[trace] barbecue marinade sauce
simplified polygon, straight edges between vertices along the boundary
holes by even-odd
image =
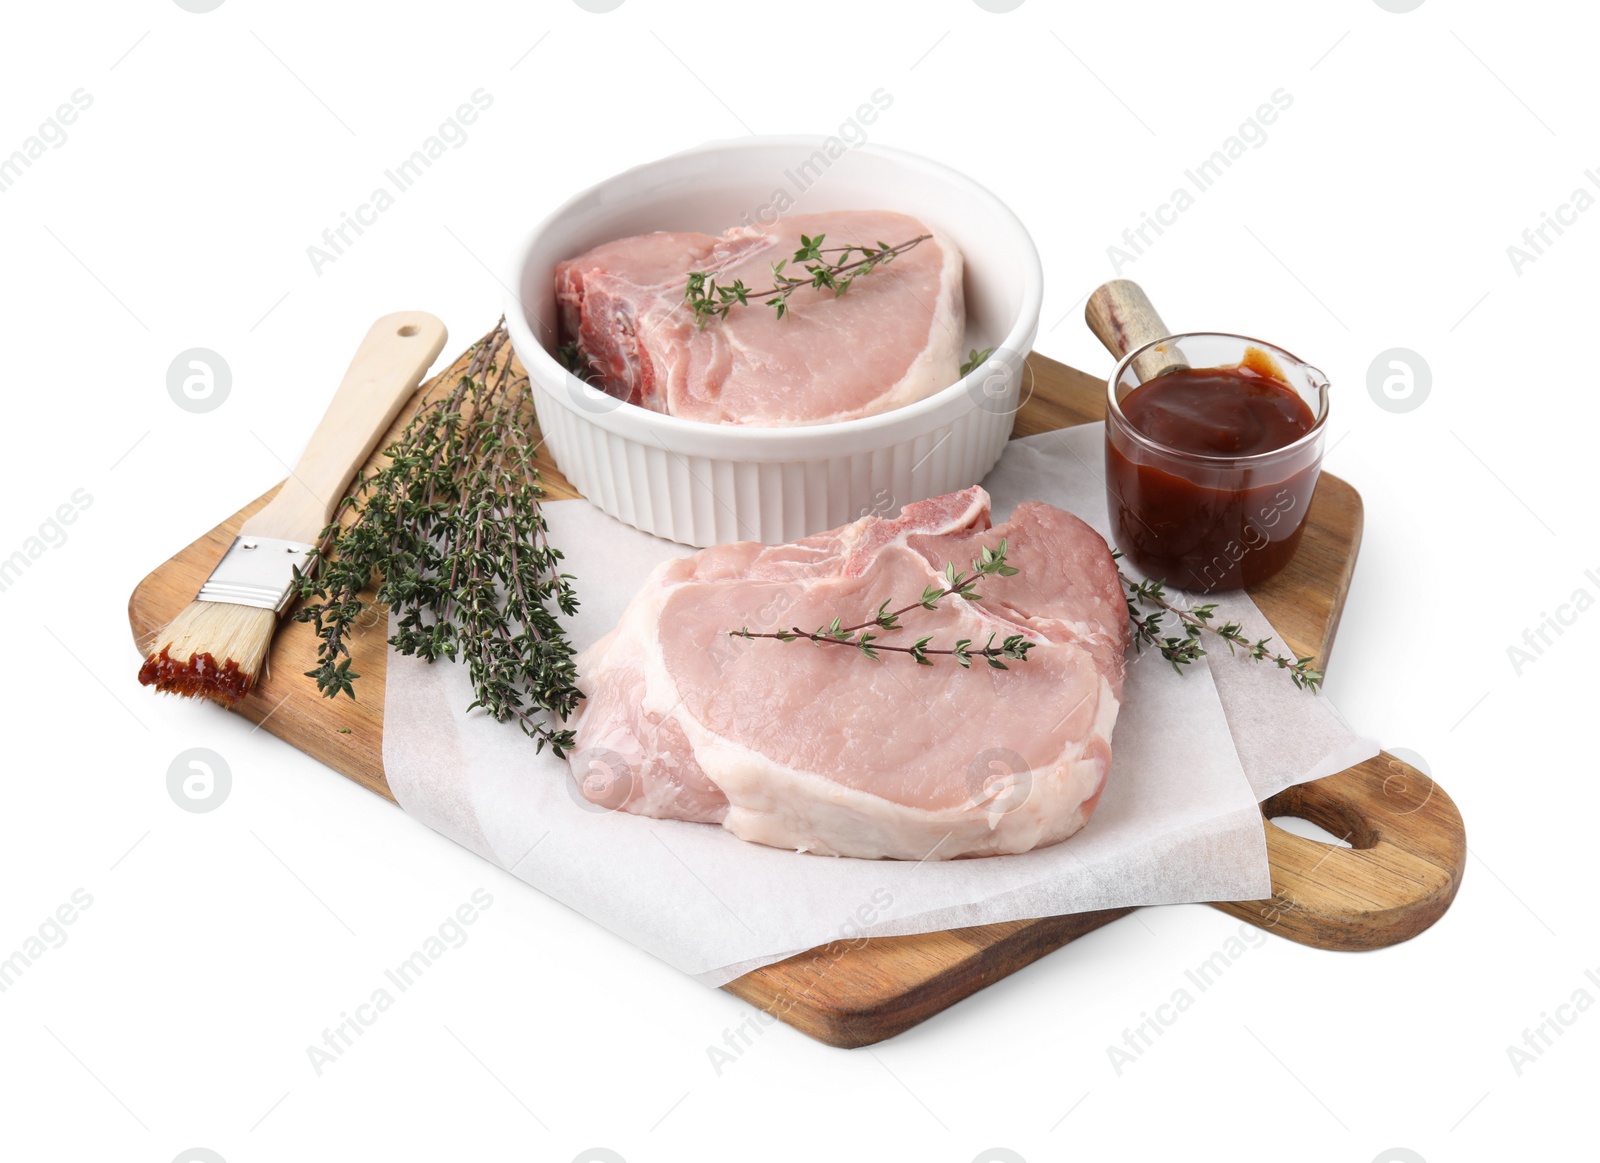
[[[1314,461],[1285,477],[1281,466],[1266,474],[1221,462],[1213,471],[1200,462],[1181,477],[1154,463],[1137,463],[1113,439],[1106,448],[1115,540],[1145,574],[1186,590],[1211,591],[1247,587],[1275,573],[1294,554],[1319,470]],[[1171,370],[1138,387],[1119,402],[1124,416],[1135,431],[1168,448],[1202,457],[1246,457],[1285,448],[1310,431],[1316,422],[1312,410],[1294,389],[1276,378],[1270,360],[1247,361],[1239,367]]]

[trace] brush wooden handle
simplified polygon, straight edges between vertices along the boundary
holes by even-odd
[[[1162,320],[1142,288],[1132,281],[1118,279],[1103,284],[1090,295],[1085,305],[1085,320],[1090,329],[1108,350],[1120,360],[1132,350],[1173,333]],[[1134,361],[1133,368],[1143,383],[1166,371],[1189,366],[1178,352],[1148,352]]]
[[[271,502],[244,525],[241,533],[312,543],[326,527],[358,467],[364,464],[443,348],[448,334],[442,321],[429,313],[412,311],[386,315],[373,324],[353,358],[335,394],[294,469]]]

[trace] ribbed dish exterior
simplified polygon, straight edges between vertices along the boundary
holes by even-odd
[[[915,424],[884,427],[879,446],[855,453],[784,461],[739,460],[676,452],[652,433],[638,438],[605,429],[588,412],[567,403],[563,396],[535,387],[535,403],[540,430],[561,472],[587,499],[615,518],[654,535],[698,547],[737,541],[780,543],[830,529],[868,515],[893,516],[903,505],[977,484],[996,463],[1010,437],[1022,376],[1018,367],[1006,392],[993,395],[947,422],[927,428],[933,417],[914,417]]]

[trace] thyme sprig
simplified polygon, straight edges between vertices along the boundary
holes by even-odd
[[[992,347],[980,350],[970,349],[966,360],[962,362],[959,368],[959,374],[964,377],[983,364],[993,353],[996,348]]]
[[[558,345],[554,353],[556,359],[564,368],[586,383],[595,383],[600,377],[578,342]]]
[[[957,571],[953,562],[947,563],[943,575],[943,585],[928,585],[918,600],[891,611],[886,599],[871,618],[847,627],[840,616],[809,633],[798,627],[772,632],[755,632],[744,626],[727,632],[730,636],[745,639],[772,639],[786,643],[805,640],[820,646],[851,646],[869,659],[878,659],[881,651],[908,655],[916,664],[931,666],[935,656],[951,657],[964,669],[970,668],[974,659],[986,662],[993,669],[1007,670],[1004,659],[1023,661],[1036,643],[1019,634],[1006,636],[998,646],[992,633],[983,647],[974,647],[972,639],[958,639],[951,648],[931,648],[932,636],[919,637],[911,646],[886,645],[873,630],[896,631],[903,628],[900,617],[916,610],[935,610],[945,598],[955,597],[967,601],[978,601],[981,595],[975,589],[981,578],[1014,576],[1020,571],[1006,562],[1007,542],[1004,538],[993,549],[983,546],[969,573]]]
[[[1272,651],[1269,638],[1252,641],[1246,637],[1240,624],[1231,621],[1215,626],[1215,602],[1182,609],[1168,600],[1163,580],[1135,582],[1118,569],[1118,576],[1126,592],[1126,601],[1136,652],[1148,647],[1156,650],[1179,672],[1207,653],[1202,644],[1206,631],[1227,642],[1230,653],[1241,652],[1252,661],[1268,661],[1285,670],[1296,687],[1317,692],[1323,681],[1323,672],[1311,666],[1314,657],[1291,658]],[[1166,614],[1174,615],[1183,629],[1181,636],[1164,633]],[[1113,551],[1113,558],[1122,558],[1121,551]]]
[[[306,603],[294,617],[313,624],[319,639],[317,668],[307,672],[326,697],[355,696],[349,641],[367,604],[362,595],[377,574],[376,600],[398,614],[397,632],[388,640],[399,652],[428,660],[465,658],[476,697],[468,709],[481,708],[500,721],[515,721],[541,751],[547,743],[560,756],[573,746],[573,733],[551,725],[574,710],[579,700],[571,643],[556,616],[578,609],[569,574],[559,572],[562,553],[549,542],[532,430],[532,400],[527,376],[513,372],[509,336],[503,320],[474,347],[461,376],[423,404],[385,453],[383,466],[358,476],[322,536],[318,573],[301,574],[295,592]]]
[[[750,290],[740,278],[729,284],[718,283],[713,272],[689,272],[683,301],[693,309],[697,326],[703,329],[710,321],[727,316],[735,306],[745,306],[754,298],[775,309],[779,320],[788,315],[788,298],[801,287],[831,290],[836,297],[845,294],[853,282],[933,237],[927,233],[892,246],[879,240],[875,246],[824,247],[825,233],[812,237],[801,235],[801,245],[790,258],[771,264],[773,285],[763,290]],[[785,273],[790,262],[801,265],[805,277]]]

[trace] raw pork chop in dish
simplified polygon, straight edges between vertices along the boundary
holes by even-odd
[[[988,494],[976,487],[905,507],[897,519],[870,518],[784,546],[735,542],[658,566],[612,632],[577,658],[584,701],[575,715],[574,775],[584,796],[598,805],[661,818],[718,823],[744,840],[818,854],[920,860],[1022,852],[1061,841],[1085,825],[1103,790],[1122,685],[1128,619],[1113,560],[1102,538],[1072,514],[1042,503],[1020,504],[1008,521],[991,529]],[[974,603],[953,598],[902,616],[903,630],[881,632],[880,644],[903,644],[931,634],[935,650],[968,637],[976,647],[1020,633],[1036,643],[1024,661],[963,669],[947,656],[921,667],[901,653],[867,659],[854,648],[728,637],[728,629],[764,631],[867,621],[886,600],[892,610],[916,601],[928,585],[941,586],[947,561],[963,570],[1003,538],[1017,576],[980,578]]]
[[[889,211],[842,211],[786,217],[770,228],[735,228],[721,235],[662,231],[609,242],[557,266],[555,283],[564,343],[576,343],[606,393],[633,404],[693,421],[762,426],[795,426],[845,420],[884,412],[921,399],[957,381],[964,327],[961,254],[952,241],[912,217]],[[752,292],[772,287],[772,263],[791,259],[803,235],[825,235],[825,246],[897,246],[927,233],[934,236],[854,281],[843,296],[805,286],[790,294],[784,319],[758,297],[700,328],[684,297],[689,272],[709,272],[721,286],[740,278]]]

